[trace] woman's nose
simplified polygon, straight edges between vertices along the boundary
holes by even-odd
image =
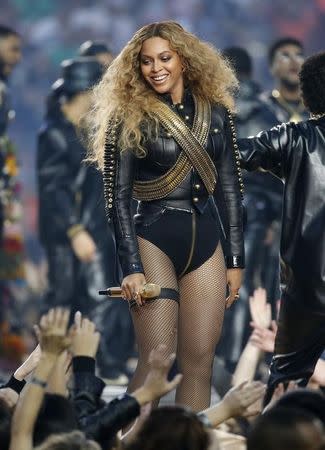
[[[152,70],[153,72],[157,72],[161,69],[161,65],[159,60],[155,61],[154,60],[152,66]]]

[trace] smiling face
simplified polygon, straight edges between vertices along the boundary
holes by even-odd
[[[178,103],[182,100],[184,89],[183,68],[181,60],[178,54],[173,50],[172,50],[168,41],[159,37],[152,37],[143,42],[140,54],[140,65],[142,74],[147,83],[158,93],[161,94],[170,93],[173,103]]]

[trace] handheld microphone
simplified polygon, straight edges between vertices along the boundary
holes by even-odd
[[[161,288],[159,285],[152,283],[148,283],[144,285],[142,291],[138,294],[140,294],[142,298],[146,298],[148,299],[152,298],[157,297],[159,296],[161,292]],[[109,297],[114,298],[121,297],[122,295],[122,291],[121,287],[109,287],[108,289],[102,290],[99,291],[99,295],[105,295]]]

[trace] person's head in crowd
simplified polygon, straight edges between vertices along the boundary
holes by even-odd
[[[34,444],[38,445],[45,441],[47,437],[60,433],[68,433],[79,428],[78,426],[74,409],[70,401],[66,398],[60,395],[54,394],[46,394],[39,415],[38,415],[34,430]]]
[[[239,47],[234,46],[232,47],[228,47],[223,50],[223,55],[229,60],[233,67],[239,80],[243,80],[250,79],[252,75],[253,66],[251,57],[245,48]]]
[[[0,399],[0,446],[1,450],[7,450],[9,449],[10,439],[11,423],[12,415],[12,410],[8,405],[3,399]]]
[[[325,52],[320,52],[306,59],[306,60],[302,66],[300,73],[300,84],[303,101],[306,107],[312,114],[316,115],[325,113]]]
[[[305,411],[315,416],[322,422],[325,428],[325,396],[320,392],[314,390],[308,389],[299,388],[299,389],[288,392],[281,396],[274,406],[274,408],[280,407],[283,408],[287,407],[293,409],[297,408]]]
[[[295,38],[289,37],[284,37],[273,42],[270,47],[268,53],[268,57],[271,73],[276,81],[280,86],[284,85],[286,89],[293,90],[299,90],[299,73],[304,60],[304,48],[302,42]]]
[[[7,78],[11,73],[16,65],[20,62],[22,54],[21,45],[21,38],[19,34],[13,29],[7,26],[0,24],[0,78]]]
[[[34,450],[100,450],[100,446],[95,442],[87,439],[83,433],[79,431],[74,431],[70,433],[64,433],[51,436],[41,445]]]
[[[105,42],[94,41],[88,40],[81,44],[78,51],[78,55],[84,57],[93,57],[105,67],[107,67],[110,65],[114,58],[112,50],[108,46]]]
[[[74,59],[64,60],[61,64],[61,77],[52,85],[51,92],[47,100],[47,118],[55,116],[59,111],[63,112],[64,116],[77,127],[80,121],[89,110],[91,102],[91,93],[90,89],[99,81],[103,73],[103,66],[92,57],[82,57]]]
[[[253,424],[248,433],[247,440],[247,450],[325,450],[325,432],[323,424],[316,416],[301,409],[279,407],[273,408],[260,416]]]
[[[103,151],[107,127],[107,121],[116,118],[123,124],[119,141],[121,151],[132,147],[140,157],[147,153],[143,145],[143,133],[152,139],[157,138],[158,120],[154,113],[157,106],[157,97],[165,95],[174,103],[180,103],[187,87],[195,96],[224,106],[230,110],[234,110],[234,100],[233,95],[238,85],[234,72],[227,60],[211,45],[202,41],[174,21],[152,23],[141,28],[133,36],[108,68],[100,83],[94,90],[94,113],[90,118],[91,122],[90,127],[91,137],[93,141],[88,159],[98,163],[101,168],[103,164]]]
[[[197,415],[193,412],[185,408],[178,406],[165,406],[153,410],[143,425],[135,439],[127,448],[127,450],[177,450],[181,449],[192,450],[208,450],[210,446],[211,440],[210,434],[208,429]]]

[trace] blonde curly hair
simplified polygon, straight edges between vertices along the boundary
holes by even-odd
[[[147,25],[137,31],[108,68],[101,81],[93,90],[93,109],[89,117],[89,134],[90,142],[87,160],[93,162],[103,169],[105,138],[110,119],[120,124],[119,149],[122,151],[130,147],[139,157],[146,155],[146,151],[143,145],[143,133],[150,137],[156,137],[158,128],[158,122],[154,112],[160,107],[155,92],[146,82],[142,75],[140,65],[140,54],[143,42],[151,37],[160,37],[168,41],[171,48],[180,56],[184,69],[184,84],[198,97],[209,101],[213,104],[221,104],[233,111],[234,105],[233,94],[238,85],[235,75],[227,60],[211,45],[198,39],[195,35],[186,31],[178,23],[171,21],[164,21]]]

